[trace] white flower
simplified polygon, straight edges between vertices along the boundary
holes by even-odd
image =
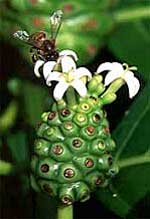
[[[82,97],[86,96],[87,92],[87,89],[84,82],[80,79],[85,76],[86,76],[90,79],[92,76],[88,69],[84,68],[85,67],[76,68],[76,65],[74,61],[71,57],[67,56],[63,56],[61,59],[61,62],[62,72],[53,71],[51,72],[47,71],[48,76],[46,80],[47,85],[51,85],[51,81],[56,81],[58,82],[55,88],[54,89],[54,97],[57,101],[62,99],[63,96],[66,91],[69,87],[73,87],[79,94]]]
[[[43,65],[43,75],[45,79],[46,79],[49,73],[51,73],[51,72],[54,68],[57,63],[60,63],[61,65],[61,59],[65,56],[69,56],[73,57],[73,58],[76,62],[78,59],[77,54],[72,50],[70,50],[66,49],[68,50],[63,50],[60,52],[59,53],[59,57],[56,63],[56,61],[51,61],[45,62],[42,60],[40,60],[36,61],[34,68],[34,72],[37,77],[40,77],[41,76],[39,70]]]
[[[72,50],[67,49],[65,50],[64,50],[60,52],[59,53],[60,58],[62,56],[69,56],[73,57],[76,62],[78,59],[77,54]]]
[[[132,98],[136,95],[140,87],[140,84],[138,79],[136,78],[131,70],[137,70],[137,68],[133,66],[134,67],[130,67],[126,64],[121,64],[117,62],[111,62],[113,63],[107,62],[100,64],[97,70],[96,74],[100,73],[104,71],[109,71],[105,78],[104,82],[105,86],[109,85],[112,82],[118,78],[121,78],[126,82],[129,89],[129,97]],[[124,68],[125,66],[125,70]]]

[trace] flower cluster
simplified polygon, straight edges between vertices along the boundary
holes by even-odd
[[[86,84],[87,81],[91,80],[92,76],[91,72],[86,68],[85,67],[81,67],[77,68],[76,66],[76,62],[78,59],[77,55],[74,51],[70,50],[64,50],[59,53],[59,57],[57,61],[49,61],[45,62],[42,60],[38,60],[35,64],[34,68],[34,72],[37,77],[40,77],[40,68],[42,69],[42,73],[48,86],[51,86],[51,82],[54,81],[58,82],[55,87],[54,89],[54,93],[53,94],[56,101],[58,101],[62,99],[65,93],[69,87],[73,87],[79,94],[81,97],[85,97],[87,93],[87,89]],[[99,74],[103,72],[104,71],[108,71],[108,73],[105,78],[104,81],[104,86],[106,87],[113,82],[118,79],[122,79],[123,83],[127,83],[127,85],[129,89],[129,97],[132,98],[136,95],[140,87],[140,85],[139,81],[134,75],[132,71],[133,70],[137,70],[137,68],[133,66],[134,67],[130,67],[126,64],[121,64],[117,62],[107,62],[100,64],[95,74]]]

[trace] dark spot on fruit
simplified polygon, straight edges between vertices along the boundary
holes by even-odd
[[[71,197],[67,196],[65,196],[61,199],[64,204],[68,205],[72,204],[72,200]]]
[[[101,150],[105,149],[105,144],[101,139],[98,143],[98,148]]]
[[[77,139],[74,139],[72,143],[73,146],[77,148],[81,147],[82,143],[81,140]]]
[[[106,127],[103,129],[106,134],[108,134],[110,132],[109,127]]]
[[[54,112],[49,113],[48,118],[49,120],[53,120],[56,116],[56,112],[52,111]]]
[[[62,154],[63,150],[62,146],[60,145],[55,145],[52,149],[53,153],[54,153],[58,155]]]
[[[88,134],[88,135],[92,135],[93,134],[95,130],[94,127],[90,126],[91,127],[87,127],[86,130]]]
[[[116,173],[115,169],[111,169],[110,168],[109,173],[111,176],[112,177],[113,177],[117,174]]]
[[[49,165],[46,164],[42,164],[41,167],[41,171],[45,173],[49,171]]]
[[[64,176],[67,178],[72,178],[75,174],[74,170],[70,168],[66,169],[64,172]]]
[[[86,119],[85,115],[80,113],[76,115],[78,116],[76,117],[79,123],[80,122],[84,122]]]
[[[99,122],[101,118],[99,114],[95,114],[93,117],[94,122]]]
[[[43,187],[44,191],[50,194],[52,194],[53,193],[51,188],[48,184],[44,184]]]
[[[110,166],[113,164],[113,160],[111,156],[108,157],[108,162]]]
[[[88,197],[88,192],[85,191],[82,195],[80,199],[83,201],[87,199]]]
[[[94,165],[94,161],[90,158],[87,158],[85,161],[85,166],[89,168],[90,168]]]
[[[85,103],[84,102],[81,106],[82,110],[86,110],[85,111],[89,109],[89,105]]]
[[[98,177],[97,178],[95,182],[96,186],[101,185],[103,182],[102,178]]]
[[[66,109],[62,109],[64,110],[61,110],[61,115],[64,117],[66,117],[70,115],[70,110]]]
[[[69,130],[72,129],[72,123],[70,122],[66,122],[65,124],[65,128]]]

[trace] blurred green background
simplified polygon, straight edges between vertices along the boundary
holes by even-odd
[[[36,135],[35,128],[43,111],[48,109],[53,100],[50,95],[50,89],[44,86],[44,83],[35,77],[33,73],[33,67],[29,52],[29,47],[18,40],[13,38],[13,33],[18,30],[25,30],[31,33],[41,30],[46,31],[49,36],[50,32],[49,15],[60,8],[64,13],[64,20],[57,41],[58,50],[67,49],[74,49],[78,54],[79,58],[78,65],[84,65],[94,72],[97,68],[99,64],[105,61],[115,61],[126,62],[130,65],[135,65],[139,68],[136,77],[140,80],[141,86],[139,94],[132,101],[128,99],[128,91],[125,85],[118,93],[118,98],[116,102],[106,108],[110,122],[110,127],[119,149],[121,148],[119,159],[133,157],[145,154],[150,157],[150,150],[149,135],[148,131],[150,122],[150,89],[149,85],[150,79],[150,0],[74,0],[70,1],[46,0],[0,0],[1,20],[0,28],[1,44],[0,97],[1,101],[0,122],[0,173],[1,177],[0,186],[1,199],[0,210],[0,218],[23,218],[54,219],[55,215],[55,201],[45,195],[37,194],[30,188],[29,175],[29,165],[33,147],[33,142]],[[75,219],[92,218],[150,218],[148,210],[150,206],[150,179],[149,172],[150,166],[147,162],[140,165],[123,169],[113,180],[112,184],[113,192],[117,193],[117,197],[113,198],[111,190],[100,190],[94,194],[90,201],[82,204],[78,203],[75,204]],[[117,156],[117,150],[114,156]]]

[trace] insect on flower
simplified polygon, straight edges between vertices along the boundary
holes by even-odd
[[[50,39],[47,38],[46,33],[42,31],[34,33],[30,35],[25,31],[21,30],[18,31],[14,33],[14,37],[18,38],[19,39],[32,46],[30,51],[32,54],[32,60],[34,63],[38,60],[48,61],[52,61],[57,60],[57,59],[59,56],[59,54],[56,48],[55,43],[57,35],[61,26],[62,20],[62,12],[63,11],[59,10],[55,12],[54,12],[52,16],[50,17],[51,35]]]

